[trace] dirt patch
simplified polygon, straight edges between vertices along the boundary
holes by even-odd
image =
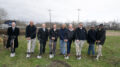
[[[106,33],[107,36],[120,36],[120,32],[108,31]]]
[[[7,67],[6,63],[5,65],[4,63],[2,67]]]
[[[118,58],[111,58],[110,60],[109,58],[109,63],[114,65],[116,67],[120,67],[120,59]]]
[[[55,61],[52,61],[52,63],[46,67],[72,67],[70,65],[63,61],[57,60],[53,60]]]

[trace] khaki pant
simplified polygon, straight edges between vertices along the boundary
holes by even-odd
[[[85,40],[81,40],[77,42],[75,39],[76,52],[76,56],[81,56],[81,54],[82,48],[85,42]]]
[[[34,52],[35,47],[36,43],[36,38],[30,40],[28,40],[27,47],[27,51],[28,53],[33,52]]]
[[[97,45],[97,51],[96,49],[97,54],[97,58],[100,58],[98,57],[102,56],[102,45]]]

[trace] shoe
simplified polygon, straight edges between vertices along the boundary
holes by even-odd
[[[12,54],[11,52],[10,57],[13,57],[13,53]]]
[[[69,59],[69,56],[66,56],[65,59]]]
[[[49,56],[50,59],[54,57],[53,56],[51,53]]]
[[[28,54],[27,53],[26,58],[29,58],[30,56],[30,54]]]
[[[37,58],[40,59],[43,57],[39,55],[38,54]]]
[[[97,62],[99,59],[100,58],[96,58]]]
[[[65,53],[63,56],[66,57]]]
[[[10,57],[14,57],[15,55],[15,53],[11,53],[10,56]]]
[[[78,57],[77,60],[80,60],[81,58],[82,57]]]
[[[31,54],[34,54],[34,52],[31,52]]]

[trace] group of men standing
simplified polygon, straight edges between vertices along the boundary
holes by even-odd
[[[72,25],[73,24],[69,24],[68,28],[67,29],[66,24],[62,24],[61,28],[59,29],[55,28],[57,27],[56,24],[53,24],[53,27],[49,30],[47,29],[45,24],[42,24],[42,27],[38,29],[38,32],[36,27],[33,22],[34,21],[30,21],[30,24],[26,27],[26,31],[25,36],[27,40],[27,53],[26,57],[29,58],[34,52],[36,44],[36,35],[39,42],[39,46],[40,50],[38,55],[37,57],[38,59],[42,58],[43,54],[45,53],[46,43],[48,40],[48,36],[49,38],[49,58],[53,58],[55,56],[56,52],[56,47],[58,38],[59,36],[60,42],[60,55],[64,55],[65,59],[69,59],[70,53],[72,42],[75,42],[76,53],[76,57],[79,61],[81,59],[81,55],[82,47],[83,47],[86,40],[89,44],[88,53],[89,56],[91,51],[92,51],[92,56],[95,56],[94,44],[96,43],[98,47],[97,51],[97,55],[96,59],[98,60],[101,55],[102,57],[102,46],[104,43],[106,35],[105,36],[106,32],[104,28],[103,24],[100,24],[96,30],[94,26],[91,26],[91,27],[88,31],[84,28],[82,23],[80,23],[78,27],[75,30]],[[8,28],[8,29],[7,33],[9,38],[8,39],[7,48],[11,47],[11,52],[10,56],[13,57],[15,56],[15,48],[19,47],[18,46],[18,42],[19,28],[17,28],[15,22],[12,22],[12,27]]]

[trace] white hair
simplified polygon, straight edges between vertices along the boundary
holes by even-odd
[[[69,26],[74,26],[71,24],[69,24]]]

